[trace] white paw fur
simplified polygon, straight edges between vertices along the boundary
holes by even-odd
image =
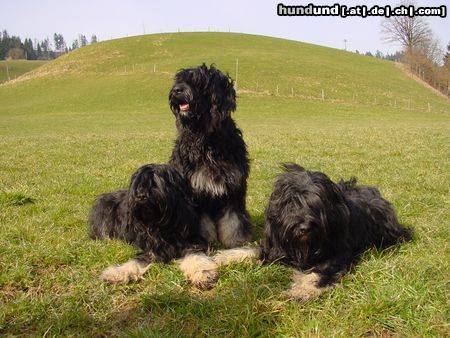
[[[202,288],[206,288],[211,287],[217,278],[217,265],[211,258],[207,256],[203,253],[196,253],[192,254],[189,254],[184,257],[178,261],[180,269],[183,273],[187,280],[197,287]]]
[[[229,264],[235,262],[241,262],[247,259],[258,257],[259,253],[259,248],[241,247],[243,248],[237,248],[218,251],[216,255],[213,256],[213,260],[220,266]]]
[[[141,261],[133,259],[123,264],[118,266],[111,266],[104,270],[100,277],[100,279],[106,282],[111,283],[126,283],[130,281],[135,281],[141,279],[143,274],[147,271],[150,265]]]

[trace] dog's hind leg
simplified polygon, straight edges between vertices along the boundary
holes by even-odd
[[[217,232],[219,241],[226,247],[229,248],[240,246],[247,242],[251,240],[252,235],[250,218],[248,214],[245,210],[243,211],[236,210],[233,208],[227,208],[224,213],[222,217],[218,220],[217,225]]]
[[[202,252],[198,252],[196,253],[191,253],[178,260],[179,266],[187,280],[197,287],[202,288],[210,288],[217,278],[217,270],[218,266],[213,259],[207,256]]]
[[[217,233],[215,225],[211,218],[206,214],[202,214],[201,216],[200,225],[200,234],[209,242],[207,243],[212,243],[217,241]]]

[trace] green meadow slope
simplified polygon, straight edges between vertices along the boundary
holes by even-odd
[[[49,61],[31,60],[13,60],[9,61],[0,61],[0,84],[7,81],[14,80],[25,73],[30,71],[48,62]]]
[[[104,42],[76,50],[0,86],[0,335],[156,336],[448,336],[449,259],[450,101],[413,80],[394,63],[333,49],[282,39],[232,33],[179,33],[141,36]],[[381,253],[371,251],[365,255],[360,265],[343,279],[339,286],[319,299],[303,304],[285,301],[281,292],[289,285],[289,269],[278,266],[261,266],[254,262],[239,264],[221,269],[217,287],[208,291],[198,291],[186,283],[175,265],[152,267],[142,281],[124,286],[105,285],[96,278],[106,266],[127,261],[137,250],[119,241],[90,241],[86,231],[86,221],[90,206],[96,195],[126,186],[133,171],[142,164],[167,161],[176,135],[173,117],[168,107],[167,98],[174,74],[180,68],[199,65],[203,63],[215,65],[238,80],[238,109],[234,115],[247,143],[251,164],[247,202],[255,227],[255,241],[259,239],[264,221],[264,209],[281,161],[293,161],[312,169],[324,171],[334,179],[357,176],[361,184],[377,185],[396,208],[401,222],[414,228],[415,241]]]

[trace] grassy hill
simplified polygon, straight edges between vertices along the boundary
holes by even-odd
[[[47,61],[25,60],[13,60],[9,61],[0,61],[0,84],[9,80],[13,80],[27,72],[28,72],[48,62]],[[9,73],[9,78],[8,76]]]
[[[360,336],[364,335],[441,336],[448,334],[449,258],[449,180],[450,102],[410,78],[394,63],[318,46],[268,37],[223,33],[180,33],[142,36],[104,42],[82,48],[46,64],[0,87],[0,335],[100,335],[165,336],[189,335],[230,336]],[[263,214],[280,162],[290,160],[327,173],[334,179],[357,176],[362,184],[377,185],[398,210],[400,221],[415,229],[415,242],[381,253],[369,252],[355,271],[346,276],[340,286],[317,300],[304,304],[284,301],[282,293],[289,283],[289,269],[276,266],[262,267],[255,263],[238,264],[222,269],[217,287],[209,291],[198,291],[186,284],[175,265],[152,267],[143,281],[125,286],[106,286],[97,279],[101,270],[111,264],[125,262],[136,250],[119,241],[95,242],[87,238],[86,220],[92,200],[100,193],[126,186],[132,172],[143,163],[168,161],[175,136],[174,120],[166,101],[174,73],[183,67],[214,63],[235,78],[238,58],[238,107],[235,117],[244,134],[251,159],[251,172],[247,202],[259,239],[263,223]]]

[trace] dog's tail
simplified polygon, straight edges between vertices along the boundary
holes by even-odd
[[[301,172],[306,171],[306,169],[299,165],[295,163],[291,162],[286,162],[288,163],[281,163],[281,166],[284,171],[289,172],[296,172],[294,171]]]
[[[118,229],[126,220],[127,212],[126,214],[125,204],[128,192],[125,190],[120,190],[115,192],[102,194],[95,201],[90,212],[88,220],[88,230],[89,236],[93,239],[104,239],[116,237],[116,234],[121,231]]]
[[[356,187],[357,183],[357,181],[356,177],[352,177],[347,181],[345,181],[341,179],[338,184],[342,190],[343,191],[348,191],[352,190]]]

